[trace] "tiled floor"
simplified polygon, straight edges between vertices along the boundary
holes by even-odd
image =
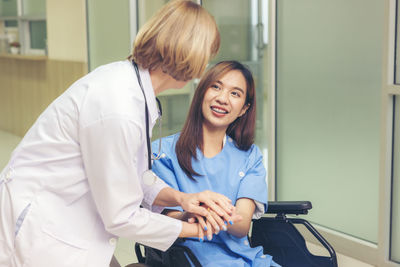
[[[11,152],[17,145],[20,142],[21,138],[16,136],[0,130],[0,170],[6,165],[10,157]],[[124,266],[130,263],[137,262],[136,257],[134,251],[134,242],[126,239],[121,238],[118,243],[116,248],[115,255],[121,265]],[[339,267],[373,267],[373,266],[359,261],[347,256],[341,254],[337,254]],[[312,253],[322,255],[324,250],[324,248],[308,243],[308,247]]]

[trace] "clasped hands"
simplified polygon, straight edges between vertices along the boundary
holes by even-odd
[[[188,223],[196,225],[199,239],[202,243],[206,234],[208,240],[212,239],[213,234],[217,234],[222,230],[227,231],[230,226],[237,222],[241,221],[242,217],[235,212],[235,208],[232,204],[229,198],[221,194],[207,190],[202,192],[189,194],[184,194],[180,204],[185,211],[182,215],[181,220],[188,222]]]

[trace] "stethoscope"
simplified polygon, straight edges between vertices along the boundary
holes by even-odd
[[[151,147],[149,123],[149,114],[146,96],[144,90],[141,79],[138,67],[136,63],[132,59],[132,63],[135,69],[136,74],[138,82],[144,97],[145,103],[145,113],[146,133],[147,153],[148,169],[144,172],[142,176],[143,182],[147,185],[151,185],[156,181],[157,177],[152,170],[152,166],[151,162],[153,158],[153,160],[157,160],[161,158],[162,126],[162,107],[160,102],[158,98],[156,98],[159,114],[159,133],[160,139],[158,152],[156,156],[153,156],[151,152]]]

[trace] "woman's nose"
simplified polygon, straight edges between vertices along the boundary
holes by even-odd
[[[225,90],[221,90],[217,96],[216,99],[219,103],[224,104],[226,104],[228,101],[228,92]]]

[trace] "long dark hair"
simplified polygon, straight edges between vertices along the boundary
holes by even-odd
[[[250,148],[254,141],[256,108],[255,87],[253,77],[249,69],[244,65],[236,61],[222,61],[208,70],[202,78],[195,92],[190,108],[189,112],[175,149],[180,166],[188,177],[192,179],[194,175],[199,176],[199,174],[192,169],[192,158],[197,159],[196,152],[196,148],[203,149],[203,134],[202,127],[204,119],[202,112],[202,103],[206,92],[210,87],[214,83],[229,71],[236,70],[240,71],[246,80],[246,98],[245,105],[249,106],[245,114],[238,118],[228,126],[226,133],[229,136],[235,141],[238,148],[245,151]]]

